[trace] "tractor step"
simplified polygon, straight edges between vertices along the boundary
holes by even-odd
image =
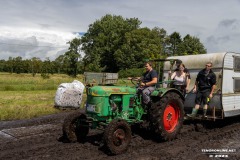
[[[185,115],[184,120],[194,119],[201,120],[214,120],[215,122],[215,119],[220,119],[218,117],[210,115],[207,115],[207,117],[203,117],[202,115],[196,115],[196,117],[190,117],[186,116]]]

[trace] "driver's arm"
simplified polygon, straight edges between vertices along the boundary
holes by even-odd
[[[142,81],[141,86],[151,86],[156,84],[157,82],[157,77],[154,77],[152,80],[152,81],[144,83]]]
[[[126,79],[131,80],[141,80],[143,78],[141,77],[129,77]]]

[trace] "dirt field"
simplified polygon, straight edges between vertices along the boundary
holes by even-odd
[[[138,130],[133,136],[128,151],[123,154],[115,156],[109,156],[101,148],[101,132],[92,129],[85,143],[65,143],[61,141],[62,131],[62,126],[63,120],[69,112],[28,120],[14,121],[4,122],[0,122],[0,160],[21,159],[47,159],[51,160],[58,159],[73,159],[110,160],[114,159],[121,160],[128,160],[132,159],[143,160],[183,160],[192,160],[219,159],[240,160],[240,116],[216,123],[204,122],[208,125],[204,128],[200,123],[196,123],[192,121],[185,122],[185,123],[178,138],[170,142],[158,142],[154,141],[150,134],[146,134],[147,132],[143,129]]]

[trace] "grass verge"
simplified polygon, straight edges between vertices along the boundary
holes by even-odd
[[[73,78],[66,75],[61,74],[57,74],[51,75],[49,79],[44,79],[38,74],[34,77],[30,74],[18,74],[0,73],[0,121],[7,120],[28,119],[45,115],[53,114],[58,113],[63,111],[58,109],[54,107],[54,99],[58,86],[62,83],[70,83],[75,79],[83,82],[83,75],[79,75],[77,78]],[[133,84],[128,80],[124,80],[120,79],[118,82],[118,85],[123,86],[130,86]],[[86,94],[84,93],[81,107],[83,107],[84,103],[86,99]]]
[[[18,74],[0,73],[0,120],[9,120],[24,119],[28,119],[44,115],[53,114],[61,112],[61,110],[54,108],[54,99],[58,86],[62,83],[69,83],[76,79],[77,80],[82,81],[82,75],[80,75],[76,78],[73,78],[63,74],[59,74],[51,75],[49,79],[44,79],[38,74],[34,77],[30,74]]]
[[[45,115],[52,114],[60,112],[61,111],[53,107],[54,105],[54,96],[56,91],[52,90],[51,91],[47,90],[49,91],[20,91],[22,92],[16,91],[0,91],[0,120],[9,120],[22,119],[26,119],[40,116]]]

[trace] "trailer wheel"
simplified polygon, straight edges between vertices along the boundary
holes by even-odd
[[[180,131],[182,127],[183,123],[184,115],[184,109],[183,102],[179,95],[177,93],[171,92],[173,93],[168,93],[162,97],[161,98],[160,100],[153,104],[150,110],[151,124],[155,133],[162,139],[166,141],[174,139]]]
[[[118,119],[114,119],[116,120],[112,120],[106,128],[104,133],[104,137],[103,138],[105,146],[110,153],[116,155],[116,154],[120,154],[126,151],[129,144],[131,140],[131,131],[130,127],[126,121],[124,120]]]
[[[78,112],[71,114],[66,117],[64,121],[62,131],[63,129],[63,136],[69,140],[69,142],[75,142],[79,141],[79,142],[84,140],[86,137],[89,131],[89,126],[88,122],[86,122],[87,119],[85,114]]]

